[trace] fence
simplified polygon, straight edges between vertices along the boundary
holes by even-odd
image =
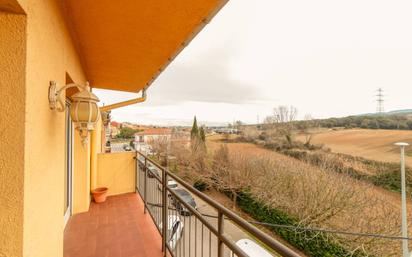
[[[242,230],[244,235],[248,235],[255,241],[273,254],[278,256],[295,257],[300,256],[281,243],[266,234],[214,200],[195,189],[190,185],[140,152],[136,152],[136,169],[137,189],[145,204],[145,212],[149,213],[162,236],[162,248],[165,255],[189,257],[206,256],[213,257],[234,256],[245,257],[250,256],[245,252],[256,251],[256,249],[241,247],[224,231],[227,229],[232,231],[237,228]],[[195,199],[204,203],[210,208],[211,215],[204,215],[198,209]],[[209,218],[213,216],[218,218]]]

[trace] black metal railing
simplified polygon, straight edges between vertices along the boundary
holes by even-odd
[[[144,202],[144,212],[151,216],[162,237],[162,248],[165,256],[202,257],[212,257],[234,256],[245,257],[250,256],[234,241],[247,237],[261,245],[274,256],[298,257],[299,255],[278,241],[271,237],[230,210],[203,193],[194,188],[189,184],[140,152],[136,152],[136,189]],[[201,208],[195,205],[202,202]]]

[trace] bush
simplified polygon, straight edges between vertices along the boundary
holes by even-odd
[[[316,166],[321,167],[326,165],[328,169],[332,170],[338,173],[346,174],[355,179],[368,182],[392,191],[401,192],[400,169],[399,164],[395,163],[381,162],[367,159],[360,157],[356,157],[344,154],[338,154],[321,151],[315,152],[293,149],[284,149],[284,150],[277,151],[281,153],[299,160],[304,161]],[[374,174],[368,174],[349,165],[347,163],[355,164],[357,163],[364,166]],[[407,178],[407,191],[412,190],[412,180]],[[407,167],[407,177],[412,178],[412,172],[411,168]]]
[[[405,130],[412,129],[412,122],[410,117],[407,114],[401,115],[383,115],[385,116],[377,115],[372,115],[350,116],[341,118],[337,118],[321,119],[314,121],[321,127],[332,128],[336,127],[353,128],[378,129]],[[309,123],[307,122],[314,122],[313,121],[295,121],[297,127],[303,127]]]
[[[197,180],[193,185],[193,187],[202,192],[207,190],[209,186],[208,185],[207,183],[201,180]]]
[[[282,227],[272,227],[272,226],[267,228],[269,229],[277,234],[294,246],[311,256],[339,257],[342,256],[365,256],[356,250],[354,253],[348,251],[335,239],[334,239],[322,232],[305,231]],[[258,221],[266,223],[300,227],[300,224],[298,220],[279,210],[267,206],[263,203],[253,198],[251,194],[247,192],[238,192],[237,202],[238,206],[245,212]],[[230,198],[230,193],[226,192],[226,193]]]

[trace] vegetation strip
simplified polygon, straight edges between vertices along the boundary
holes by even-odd
[[[401,191],[400,171],[399,164],[396,163],[382,162],[370,160],[360,157],[355,157],[344,154],[332,154],[339,158],[353,162],[358,162],[372,169],[376,169],[378,170],[376,174],[372,175],[367,174],[352,167],[346,166],[341,162],[332,159],[330,164],[335,172],[346,174],[358,180],[369,182],[375,185],[392,191],[399,192]],[[288,149],[280,150],[278,152],[296,159],[304,161],[316,166],[320,166],[324,163],[325,159],[322,152],[309,152],[304,150]],[[411,179],[407,179],[407,187],[408,191],[412,189],[412,183]],[[409,177],[411,177],[412,171],[408,166],[406,170]]]
[[[334,256],[338,257],[351,256],[367,256],[357,251],[353,253],[348,251],[337,241],[327,236],[326,232],[320,231],[298,231],[289,227],[283,227],[267,226],[268,228],[299,249],[312,256]],[[285,213],[276,209],[267,206],[263,203],[253,198],[251,194],[247,192],[238,192],[237,197],[237,205],[245,212],[255,219],[261,222],[284,225],[288,226],[299,227],[299,222]],[[224,192],[230,197],[231,197],[230,192]]]

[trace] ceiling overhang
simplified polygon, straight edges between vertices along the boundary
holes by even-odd
[[[147,88],[175,57],[224,5],[228,0],[156,0],[152,1],[130,0],[115,1],[111,0],[65,0],[64,6],[70,30],[80,55],[88,79],[92,87],[133,92],[137,92],[144,88]]]

